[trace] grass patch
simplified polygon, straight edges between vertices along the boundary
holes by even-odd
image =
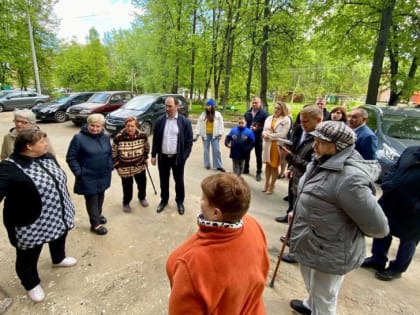
[[[242,104],[234,105],[230,105],[223,111],[216,107],[222,114],[225,121],[229,121],[236,122],[238,117],[242,116],[246,111],[246,105]],[[199,115],[205,110],[205,106],[200,103],[198,104],[192,104],[192,110],[190,110],[190,116],[197,119]],[[295,103],[291,104],[288,104],[294,121],[296,120],[296,117],[306,103]],[[346,105],[347,112],[350,112],[352,108],[362,105],[364,103],[352,102],[348,102]],[[327,108],[330,112],[331,109],[341,105],[331,104],[327,104]],[[274,105],[270,104],[268,110],[269,114],[272,115],[273,113],[273,106]]]

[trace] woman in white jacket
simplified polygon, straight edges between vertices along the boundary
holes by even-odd
[[[204,165],[206,169],[210,169],[210,143],[212,148],[212,152],[213,168],[223,172],[225,172],[222,162],[220,148],[219,144],[222,136],[224,132],[224,125],[223,118],[220,112],[215,110],[215,102],[213,99],[209,99],[206,103],[206,109],[200,116],[197,122],[196,129],[196,140],[200,135],[203,142],[204,152],[203,150],[204,158]]]
[[[287,106],[284,102],[278,101],[274,106],[274,114],[270,116],[265,120],[262,134],[263,140],[263,150],[262,159],[266,166],[265,169],[265,184],[262,191],[272,195],[278,174],[278,169],[281,159],[280,152],[278,146],[278,140],[287,138],[287,134],[291,126],[291,121],[289,117],[289,111]]]

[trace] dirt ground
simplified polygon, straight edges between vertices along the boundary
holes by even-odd
[[[187,196],[185,202],[186,212],[184,216],[177,214],[175,200],[171,199],[167,208],[158,215],[155,210],[159,202],[159,185],[156,167],[149,166],[158,194],[154,195],[152,184],[148,183],[147,192],[150,206],[143,209],[136,199],[132,202],[133,212],[128,214],[122,212],[122,191],[119,177],[114,172],[111,187],[106,193],[104,213],[107,217],[109,233],[105,236],[98,236],[91,233],[82,196],[71,194],[76,207],[75,228],[69,233],[67,244],[67,254],[78,258],[78,263],[74,268],[62,269],[52,268],[48,250],[46,245],[40,257],[38,267],[46,297],[44,302],[36,304],[29,300],[15,273],[14,267],[15,257],[14,248],[9,244],[4,227],[0,229],[0,312],[10,296],[13,301],[4,314],[61,314],[123,314],[162,315],[167,313],[168,296],[170,292],[165,270],[166,259],[170,252],[197,229],[195,219],[199,210],[200,180],[216,171],[204,169],[202,161],[202,145],[199,141],[194,144],[192,156],[187,162],[185,176]],[[403,278],[390,282],[383,282],[375,279],[372,271],[361,269],[355,270],[346,276],[338,300],[338,314],[419,314],[420,304],[419,292],[420,274],[420,258],[417,254]],[[280,246],[279,236],[285,234],[287,225],[274,222],[274,217],[283,214],[288,204],[281,199],[286,195],[287,182],[283,179],[278,181],[274,195],[267,196],[261,192],[262,184],[255,181],[255,161],[251,160],[251,174],[245,177],[252,190],[252,203],[249,213],[258,219],[266,232],[271,263],[268,284],[275,266]],[[292,314],[288,303],[291,298],[305,298],[304,285],[297,265],[281,263],[274,289],[267,285],[264,295],[267,314]],[[65,153],[71,137],[79,130],[69,122],[61,124],[41,122],[40,127],[47,132],[56,151],[59,162],[68,174],[68,185],[72,193],[73,178],[65,162]],[[13,113],[0,113],[0,135],[4,135],[12,125]],[[232,170],[226,147],[221,149],[226,170]],[[389,256],[394,257],[398,242],[394,241]],[[368,239],[368,251],[372,242]],[[175,191],[171,184],[171,195]]]

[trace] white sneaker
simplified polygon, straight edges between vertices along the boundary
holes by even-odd
[[[65,257],[61,262],[57,264],[53,264],[53,267],[70,267],[74,266],[77,262],[77,259],[72,257]]]
[[[39,285],[38,285],[32,289],[26,292],[31,300],[35,302],[40,302],[44,300],[45,296],[45,294],[41,286]]]

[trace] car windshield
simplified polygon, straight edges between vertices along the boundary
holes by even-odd
[[[106,103],[109,96],[109,93],[97,93],[93,95],[92,95],[87,102],[94,103]]]
[[[128,109],[140,111],[146,111],[150,106],[155,99],[155,96],[146,95],[142,95],[134,98],[128,102],[124,105],[123,106],[124,109]]]
[[[385,115],[383,118],[383,129],[385,134],[389,136],[394,138],[405,139],[413,139],[420,140],[420,119],[417,117],[410,117],[390,115]]]
[[[68,102],[71,97],[72,96],[65,96],[67,97],[63,97],[52,101],[51,103],[58,104],[64,104]]]

